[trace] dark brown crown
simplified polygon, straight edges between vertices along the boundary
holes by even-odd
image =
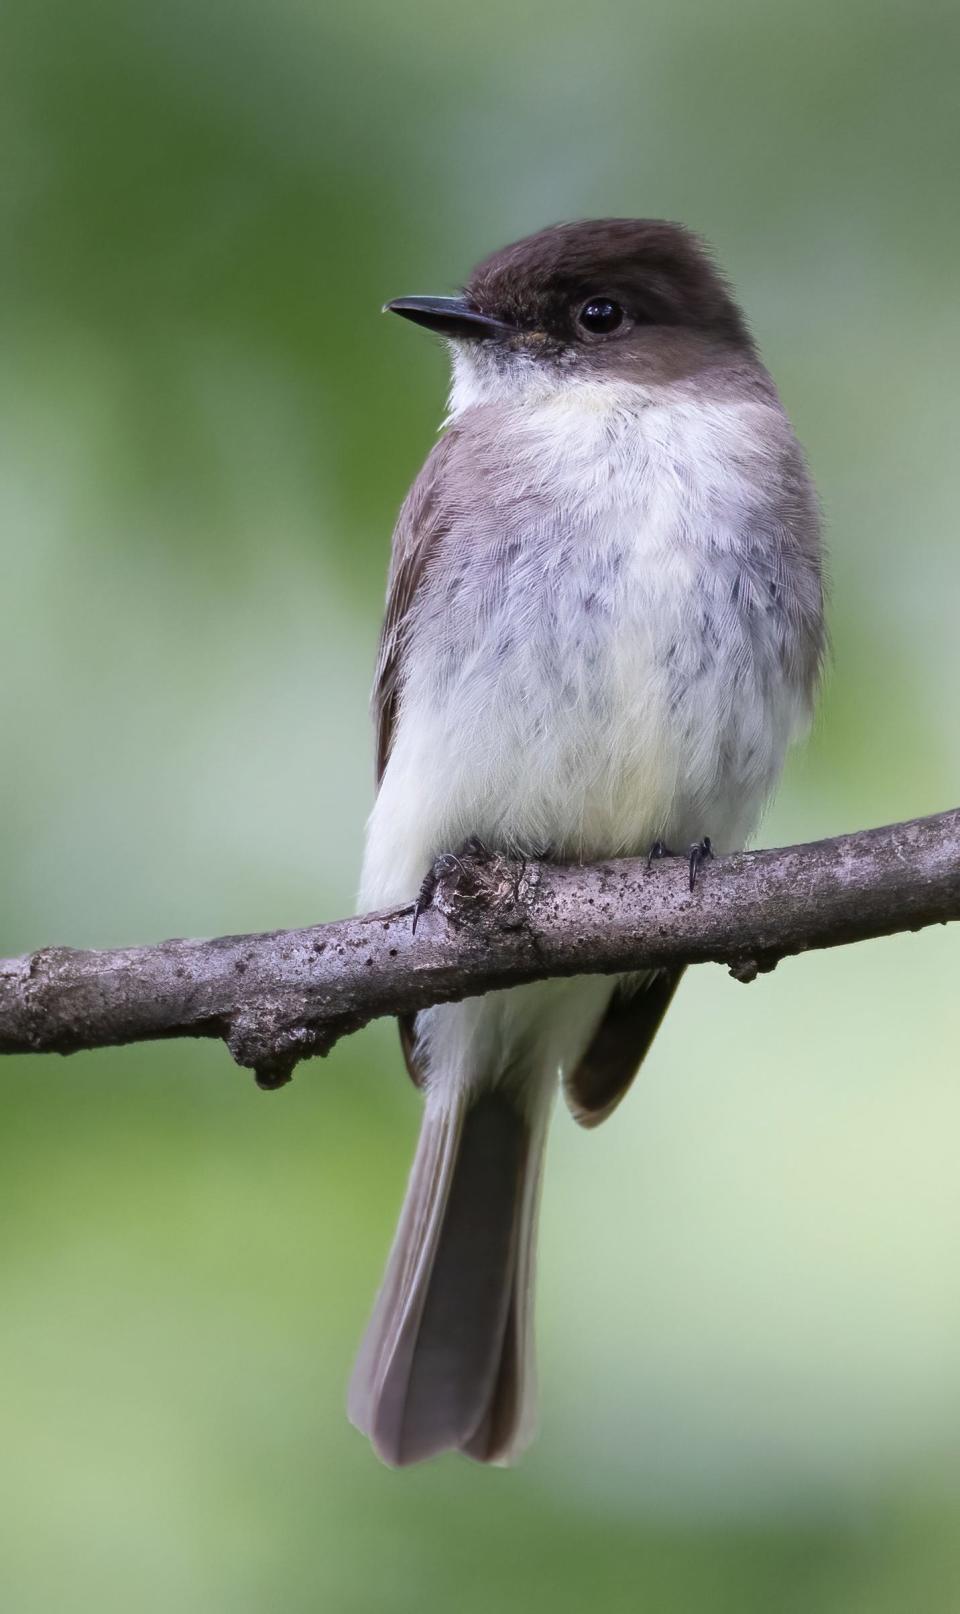
[[[465,289],[467,299],[481,311],[521,327],[546,330],[559,336],[569,331],[572,310],[593,296],[609,296],[621,303],[639,324],[687,326],[711,332],[734,342],[750,344],[745,321],[707,247],[694,233],[675,223],[658,220],[606,219],[574,222],[549,227],[495,252],[473,271]]]

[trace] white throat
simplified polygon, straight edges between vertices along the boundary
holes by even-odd
[[[513,350],[507,351],[492,343],[453,341],[449,343],[452,360],[452,376],[448,402],[448,419],[454,419],[466,410],[480,405],[495,404],[513,406],[544,401],[577,385],[575,372],[561,363],[549,362],[537,353]]]

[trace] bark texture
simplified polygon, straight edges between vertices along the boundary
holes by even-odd
[[[300,1059],[327,1053],[338,1039],[379,1016],[410,1013],[431,1004],[554,976],[720,961],[741,981],[752,980],[787,956],[960,919],[960,810],[800,846],[741,854],[708,862],[691,894],[685,858],[653,863],[621,859],[584,867],[470,854],[440,859],[433,901],[413,933],[410,910],[378,913],[299,930],[198,940],[170,940],[151,946],[97,952],[51,947],[0,963],[0,1054],[73,1051],[167,1037],[220,1037],[239,1064],[253,1069],[261,1086],[281,1086]]]

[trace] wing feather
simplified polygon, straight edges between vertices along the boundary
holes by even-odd
[[[376,780],[379,787],[390,754],[402,683],[403,656],[410,613],[429,563],[450,524],[443,495],[446,471],[459,434],[453,427],[437,443],[412,486],[399,515],[393,536],[385,614],[378,648],[372,701],[376,735]]]
[[[564,1092],[568,1106],[575,1120],[587,1129],[597,1126],[609,1116],[623,1098],[648,1051],[676,989],[683,972],[679,970],[654,972],[638,985],[635,978],[620,982],[613,994],[608,1008],[579,1064],[565,1079]]]
[[[458,435],[453,427],[438,441],[411,488],[398,518],[393,536],[385,612],[376,662],[372,703],[376,737],[376,782],[379,789],[390,754],[402,691],[403,661],[410,613],[428,565],[449,525],[443,492],[446,471]],[[416,1085],[421,1085],[423,1075],[416,1061],[415,1016],[399,1018],[401,1047],[408,1072]]]

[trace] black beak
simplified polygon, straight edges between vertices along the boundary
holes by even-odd
[[[384,312],[394,312],[447,338],[487,339],[512,332],[514,328],[510,325],[478,311],[461,297],[400,297],[385,305]]]

